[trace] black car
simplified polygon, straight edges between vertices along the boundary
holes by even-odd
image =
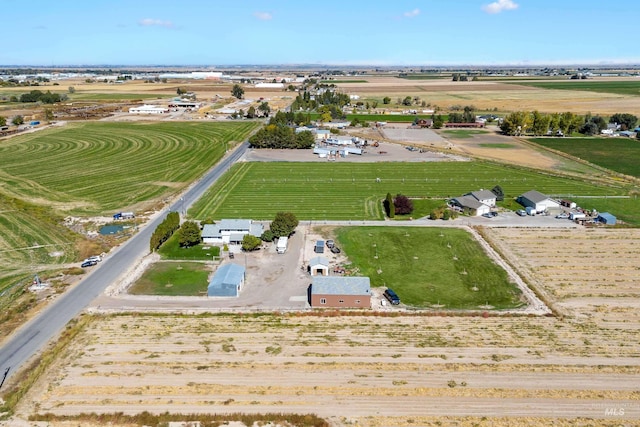
[[[86,267],[95,266],[97,263],[97,261],[93,260],[85,260],[81,265],[82,268]]]
[[[335,254],[339,254],[341,251],[338,247],[334,245],[330,249],[331,252]]]
[[[392,289],[388,288],[384,293],[384,295],[389,301],[392,305],[396,305],[400,304],[400,300],[398,296]]]

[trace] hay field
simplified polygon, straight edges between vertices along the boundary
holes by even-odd
[[[392,101],[391,107],[395,107],[396,99],[408,96],[416,96],[430,104],[446,110],[453,105],[473,105],[480,111],[491,111],[495,109],[501,112],[521,110],[531,111],[535,109],[547,113],[569,111],[580,114],[590,113],[607,115],[624,112],[640,115],[640,98],[631,94],[601,93],[578,90],[551,89],[520,85],[513,82],[506,83],[497,81],[455,82],[444,80],[410,80],[393,77],[367,77],[367,83],[340,83],[336,85],[348,93],[361,95],[361,100],[374,99],[379,101],[379,109],[383,109],[382,98],[388,95]]]
[[[153,203],[183,188],[215,164],[223,155],[226,148],[245,139],[258,124],[252,122],[230,123],[122,123],[88,122],[70,124],[12,138],[0,145],[0,176],[3,182],[0,191],[8,196],[79,215],[109,213],[113,210],[134,210]]]

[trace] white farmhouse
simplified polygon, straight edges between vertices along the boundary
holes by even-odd
[[[203,227],[202,234],[203,243],[208,244],[241,244],[245,235],[250,234],[256,237],[260,237],[264,233],[264,228],[262,224],[254,222],[248,219],[223,219],[217,224],[207,224]]]

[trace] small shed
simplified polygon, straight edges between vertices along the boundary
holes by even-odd
[[[616,217],[613,215],[607,212],[603,212],[598,215],[597,220],[599,222],[608,225],[615,225],[616,223]]]
[[[312,276],[329,276],[329,260],[324,257],[319,256],[311,259],[309,263],[309,271]]]
[[[207,295],[210,297],[238,297],[245,281],[245,267],[241,265],[231,263],[229,264],[225,264],[218,268],[210,282],[207,289]]]
[[[368,277],[361,277],[315,276],[311,285],[310,294],[310,303],[312,307],[317,308],[327,307],[358,308],[370,308],[371,304],[371,296],[370,281]]]

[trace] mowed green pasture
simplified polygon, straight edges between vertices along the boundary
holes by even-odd
[[[203,263],[186,262],[182,263],[172,262],[158,262],[145,271],[141,278],[132,285],[128,292],[137,295],[192,296],[196,296],[206,294],[208,283],[209,268]]]
[[[172,260],[206,260],[211,261],[220,255],[220,247],[216,246],[201,244],[190,247],[181,247],[179,243],[179,233],[175,232],[159,249],[158,252],[163,259]]]
[[[439,307],[449,309],[479,309],[488,305],[498,309],[514,308],[522,305],[518,288],[509,280],[506,272],[489,259],[476,240],[466,230],[442,228],[361,227],[344,227],[336,230],[336,236],[349,260],[359,269],[359,274],[370,278],[373,287],[388,286],[399,295],[402,303],[416,307]]]
[[[556,81],[520,82],[514,84],[534,87],[546,89],[567,90],[587,91],[605,93],[609,93],[621,95],[629,95],[640,96],[640,81],[602,81],[580,80],[566,80],[564,81]]]
[[[52,207],[76,215],[106,214],[116,210],[133,210],[150,201],[154,201],[175,193],[186,186],[211,167],[222,157],[229,141],[243,141],[258,124],[251,122],[217,123],[124,123],[91,122],[66,125],[12,138],[0,143],[0,192],[13,197]]]
[[[594,138],[533,138],[528,140],[540,145],[563,152],[616,172],[640,178],[640,141],[634,139],[621,137],[613,138],[608,138],[596,137]]]
[[[410,197],[440,199],[458,196],[477,189],[490,189],[499,183],[507,198],[513,198],[532,189],[556,196],[585,195],[615,195],[626,194],[624,188],[598,186],[578,180],[483,162],[391,163],[328,163],[260,162],[249,162],[236,165],[197,202],[188,213],[195,219],[214,218],[251,218],[257,220],[271,220],[277,211],[291,211],[301,220],[383,220],[382,200],[388,192],[394,195],[401,193]]]

